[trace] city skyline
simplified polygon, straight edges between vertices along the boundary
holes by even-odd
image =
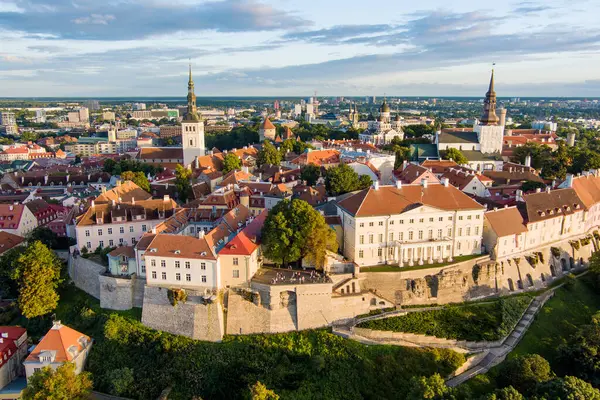
[[[492,62],[496,63],[498,97],[595,97],[600,93],[600,80],[594,67],[600,60],[600,30],[593,27],[592,1],[556,2],[509,2],[488,10],[475,1],[461,0],[448,9],[438,0],[424,1],[418,5],[381,1],[375,9],[368,3],[334,1],[321,4],[312,0],[279,2],[248,0],[210,1],[183,0],[97,4],[85,1],[56,1],[51,4],[36,0],[0,2],[0,40],[4,41],[0,55],[0,97],[40,97],[181,96],[181,83],[186,81],[188,58],[193,63],[197,96],[311,96],[316,89],[319,96],[360,95],[479,97],[485,92]]]

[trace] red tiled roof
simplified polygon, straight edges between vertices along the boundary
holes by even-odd
[[[8,362],[9,359],[17,353],[17,341],[27,333],[26,329],[21,327],[11,326],[0,326],[0,336],[3,340],[0,344],[0,369],[4,367],[4,364]]]
[[[10,232],[0,231],[0,254],[2,254],[10,249],[19,245],[24,242],[25,239],[23,237],[9,233]]]
[[[219,255],[251,255],[260,245],[260,233],[264,224],[268,211],[264,210],[239,233],[219,251]]]
[[[524,224],[523,217],[516,207],[511,207],[490,211],[485,213],[485,217],[498,237],[502,237],[506,236],[519,234],[527,231],[527,228]]]
[[[276,129],[272,122],[268,119],[270,118],[265,118],[265,119],[262,124],[261,128],[264,129]]]

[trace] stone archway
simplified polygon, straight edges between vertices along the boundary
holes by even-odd
[[[508,282],[509,290],[512,291],[516,290],[514,288],[514,284],[512,279],[510,278],[509,277]]]

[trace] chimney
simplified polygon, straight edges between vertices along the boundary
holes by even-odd
[[[402,187],[402,182],[401,180],[397,180],[395,183],[397,189],[401,189]]]
[[[425,178],[421,179],[421,185],[423,188],[427,188],[428,187],[428,183],[427,179],[423,179]]]
[[[170,202],[170,197],[167,193],[167,195],[164,195],[163,198],[163,202]]]
[[[91,202],[91,208],[94,209],[95,207],[95,202],[93,199]]]
[[[566,175],[566,185],[569,189],[570,188],[573,186],[573,174],[570,174],[570,173]]]
[[[525,166],[530,167],[531,167],[531,156],[529,155],[528,154],[525,158]]]
[[[47,174],[44,176],[44,183],[46,186],[48,182],[48,178],[49,178]]]
[[[132,205],[135,205],[135,199],[133,196],[131,201]]]
[[[449,179],[447,178],[442,178],[441,183],[442,183],[444,187],[448,187],[449,185]]]
[[[408,165],[408,161],[406,160],[404,160],[402,166],[402,170],[406,169],[407,165]]]
[[[524,202],[523,193],[523,191],[519,189],[517,191],[516,189],[516,193],[515,200],[518,202]]]
[[[550,193],[551,189],[550,186],[547,186],[546,189],[546,193]]]
[[[202,228],[199,232],[198,230],[198,238],[200,239],[204,238],[205,233],[203,229]]]
[[[101,191],[102,194],[106,193],[106,187],[104,186],[102,186]]]
[[[198,169],[200,168],[199,159],[196,155],[194,162],[195,160],[195,168]]]
[[[245,173],[249,173],[249,168],[246,166],[242,166],[242,171]]]
[[[536,193],[541,193],[541,188],[537,187],[539,188],[536,188]]]
[[[151,234],[156,234],[157,232],[156,227],[152,227],[151,231],[153,233]]]
[[[119,178],[117,181],[116,179],[116,186],[119,187],[120,187],[122,182]]]
[[[113,208],[115,205],[115,201],[116,200],[112,199],[112,204]]]
[[[373,185],[374,190],[379,190],[379,181],[375,181],[374,180]]]

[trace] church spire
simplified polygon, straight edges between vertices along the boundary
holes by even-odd
[[[196,97],[194,91],[194,83],[192,78],[192,74],[191,63],[189,65],[188,95],[187,96],[187,111],[184,120],[189,121],[199,121],[199,118],[197,114],[196,101]]]
[[[481,125],[497,125],[499,121],[499,118],[496,114],[496,94],[494,88],[494,71],[492,68],[492,71],[488,90],[484,102],[483,113],[481,119]]]

